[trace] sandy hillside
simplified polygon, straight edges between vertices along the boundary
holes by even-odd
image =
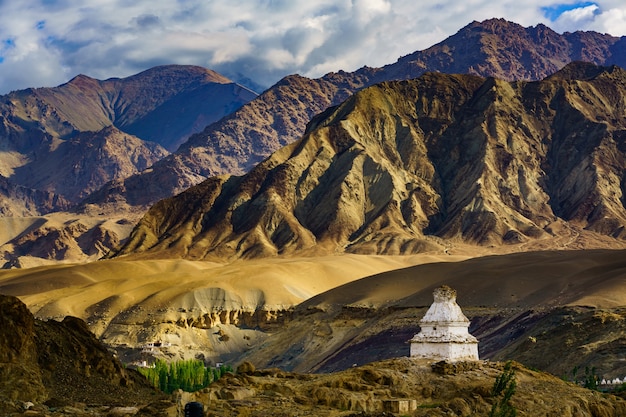
[[[262,343],[256,343],[240,357],[258,366],[310,372],[328,372],[381,359],[409,355],[408,342],[419,329],[419,322],[432,302],[434,288],[446,283],[458,291],[457,302],[471,321],[470,332],[478,338],[480,357],[495,360],[513,359],[557,375],[569,375],[574,367],[595,367],[601,375],[613,377],[626,375],[623,350],[626,339],[626,259],[624,250],[589,250],[585,251],[548,251],[486,256],[457,262],[425,264],[387,272],[348,283],[312,298],[299,305],[293,313],[293,320],[275,331]]]
[[[128,361],[138,360],[141,346],[147,342],[162,340],[172,345],[165,352],[169,358],[187,358],[201,355],[214,361],[233,360],[248,350],[265,346],[265,341],[288,323],[292,324],[308,313],[340,314],[345,306],[360,311],[384,311],[428,306],[432,301],[432,288],[446,283],[457,290],[459,304],[464,308],[486,308],[490,310],[532,310],[571,305],[613,308],[626,305],[626,259],[622,250],[588,250],[583,251],[548,251],[486,256],[470,258],[469,251],[456,255],[379,256],[346,254],[334,256],[303,258],[272,258],[236,261],[229,264],[182,260],[134,260],[122,258],[75,265],[60,265],[0,272],[0,293],[18,296],[38,318],[61,318],[69,314],[85,319],[94,333],[110,346],[126,350]],[[291,333],[284,342],[291,346],[296,333]],[[304,338],[312,328],[304,322]],[[276,348],[266,354],[273,356],[281,349]]]
[[[154,260],[146,261],[110,260],[78,265],[61,265],[0,272],[0,293],[19,296],[39,318],[56,318],[71,315],[87,319],[97,333],[101,333],[111,320],[122,312],[132,312],[136,321],[144,320],[149,313],[156,312],[174,319],[180,318],[181,310],[198,313],[218,311],[254,311],[258,309],[275,310],[288,309],[315,295],[365,276],[440,259],[435,256],[419,255],[406,257],[344,255],[319,258],[268,259],[222,264],[181,260]],[[458,261],[462,257],[447,256],[441,258]]]
[[[610,308],[626,306],[626,253],[622,250],[588,250],[583,251],[544,251],[479,257],[453,263],[432,263],[384,273],[344,285],[307,301],[304,305],[348,305],[380,308],[388,305],[405,306],[428,306],[432,301],[432,289],[445,283],[457,290],[459,303],[464,306],[473,307],[532,308],[571,305]]]
[[[59,212],[42,216],[24,217],[0,217],[0,267],[6,264],[12,267],[27,268],[54,265],[59,263],[84,262],[95,261],[106,253],[112,247],[128,236],[141,213],[124,212],[117,215],[91,214],[78,214]]]

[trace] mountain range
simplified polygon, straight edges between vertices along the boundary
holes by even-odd
[[[470,331],[479,338],[481,359],[517,360],[564,377],[582,365],[609,377],[624,376],[623,353],[626,337],[623,282],[626,215],[626,80],[624,39],[590,32],[558,34],[543,25],[527,28],[495,18],[472,23],[434,47],[411,54],[388,66],[332,73],[318,79],[289,75],[259,96],[207,69],[185,66],[161,66],[129,78],[98,81],[82,75],[57,88],[16,91],[1,100],[0,253],[5,268],[36,266],[44,260],[56,264],[0,272],[1,293],[21,298],[40,323],[15,298],[1,298],[18,334],[23,328],[23,355],[18,351],[4,363],[38,361],[43,366],[25,367],[40,398],[65,389],[55,370],[72,383],[94,374],[91,366],[107,369],[123,386],[135,376],[104,355],[89,357],[84,350],[98,350],[82,322],[72,317],[59,324],[53,321],[70,315],[85,320],[90,331],[127,363],[144,359],[141,346],[163,340],[162,357],[217,362],[249,360],[264,367],[309,372],[345,371],[364,385],[379,370],[374,367],[362,373],[357,364],[406,355],[406,341],[415,333],[435,287],[445,283],[459,289],[459,303],[473,322]],[[496,369],[487,364],[466,379],[482,385],[462,397],[487,410],[490,399],[485,377],[494,378]],[[524,401],[536,402],[529,384],[553,378],[517,367],[523,378]],[[415,371],[404,358],[386,362],[397,369],[396,379]],[[218,394],[251,401],[253,389],[229,392],[224,385]],[[581,395],[620,409],[624,403],[585,392]],[[64,366],[67,351],[79,357],[78,374]],[[441,394],[434,389],[418,394],[429,404]],[[65,339],[84,341],[90,348],[71,350]],[[348,400],[321,398],[339,408],[351,408]],[[375,386],[388,396],[390,387],[379,375]],[[259,392],[283,406],[266,384]],[[322,386],[326,390],[353,383],[339,380]],[[72,398],[81,401],[81,390],[70,384]],[[458,387],[444,401],[450,409]],[[34,349],[36,339],[47,341],[41,349]],[[219,392],[207,390],[205,399]]]
[[[200,67],[182,66],[164,66],[153,68],[128,78],[100,81],[80,74],[60,87],[31,89],[12,92],[0,99],[0,145],[2,149],[0,174],[6,178],[7,188],[16,189],[24,187],[57,195],[60,205],[32,204],[27,211],[16,209],[15,213],[10,212],[8,202],[4,202],[5,215],[35,215],[66,208],[61,202],[66,201],[76,203],[109,181],[126,177],[146,169],[178,147],[188,136],[236,109],[256,97],[256,94],[212,71]]]
[[[583,60],[599,65],[625,65],[624,39],[592,32],[557,33],[542,25],[527,28],[501,19],[493,19],[482,22],[473,22],[433,47],[402,57],[395,63],[379,68],[364,67],[354,72],[338,71],[317,79],[310,79],[297,75],[288,76],[258,96],[246,89],[209,70],[186,66],[157,67],[132,77],[102,81],[80,76],[57,88],[17,91],[6,96],[0,113],[5,127],[2,178],[0,208],[4,216],[31,216],[71,209],[75,213],[73,221],[79,221],[86,216],[105,216],[99,222],[101,228],[107,219],[114,217],[123,222],[136,222],[138,216],[158,200],[170,197],[214,175],[246,173],[273,152],[301,137],[311,119],[328,108],[340,104],[355,92],[384,81],[416,78],[428,72],[463,73],[503,80],[537,80],[545,78],[573,60]],[[74,260],[84,260],[93,247],[101,247],[104,254],[111,247],[93,240],[73,231],[62,234],[70,240],[58,241],[56,221],[46,218],[40,230],[12,228],[0,250],[13,266],[27,254],[33,238],[49,254],[54,246],[81,248],[67,253],[84,253]],[[115,229],[116,241],[125,241],[127,232]],[[102,234],[88,226],[90,237]],[[514,231],[509,241],[517,239]],[[21,237],[22,245],[14,240]]]
[[[580,60],[600,65],[613,65],[626,66],[626,39],[593,32],[582,32],[559,34],[544,25],[526,28],[502,19],[492,19],[482,22],[473,22],[442,42],[427,49],[402,57],[395,63],[379,68],[364,67],[354,72],[338,71],[313,80],[295,74],[284,78],[251,102],[190,138],[175,154],[154,165],[152,170],[109,185],[87,200],[92,203],[125,200],[131,205],[151,203],[180,192],[204,178],[225,173],[242,175],[274,151],[300,137],[310,119],[330,106],[339,104],[350,95],[363,88],[384,81],[416,78],[427,72],[470,74],[507,80],[540,80],[554,73],[570,62]],[[165,184],[155,195],[137,197],[133,190],[144,189],[146,185],[156,180]],[[175,181],[168,178],[173,172],[176,177],[185,176],[186,181]]]
[[[161,256],[215,259],[296,254],[306,250],[376,254],[407,254],[444,248],[448,241],[497,246],[558,237],[564,227],[573,227],[602,236],[623,241],[626,218],[622,187],[626,165],[626,71],[617,66],[605,67],[576,62],[540,82],[511,82],[475,76],[429,73],[412,80],[380,83],[362,90],[311,120],[302,139],[282,148],[243,176],[216,176],[172,198],[159,201],[145,215],[120,253],[157,253]]]

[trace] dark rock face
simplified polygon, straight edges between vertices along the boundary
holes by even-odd
[[[379,68],[365,67],[351,73],[340,71],[314,80],[294,75],[285,78],[252,101],[218,122],[209,126],[202,132],[192,136],[175,154],[156,164],[152,171],[135,175],[119,183],[109,184],[88,200],[92,203],[121,200],[133,205],[144,204],[174,195],[212,175],[229,174],[243,174],[274,151],[300,137],[311,117],[345,100],[348,96],[365,87],[384,81],[416,78],[430,71],[449,73],[470,74],[507,80],[540,80],[561,69],[569,62],[583,60],[599,65],[626,65],[626,39],[593,32],[579,32],[560,35],[544,25],[528,28],[500,19],[493,19],[482,22],[474,22],[463,28],[459,32],[433,47],[402,57],[395,63]],[[158,189],[145,188],[151,183],[164,184]],[[135,190],[149,190],[138,199]],[[166,177],[177,176],[177,180]]]
[[[133,371],[125,369],[95,337],[84,322],[76,318],[68,317],[61,322],[36,320],[22,302],[12,296],[0,296],[0,316],[2,323],[0,330],[0,400],[8,404],[21,401],[43,402],[51,401],[58,405],[79,402],[91,404],[131,404],[139,402],[145,402],[146,396],[154,396],[154,390],[142,376]]]
[[[35,331],[35,320],[25,305],[15,297],[0,296],[0,316],[2,324],[0,331],[0,399],[14,401],[39,401],[47,399],[47,391],[43,383],[41,371],[38,365],[37,345],[33,336]]]
[[[626,72],[618,67],[599,67],[575,62],[560,73],[539,82],[509,82],[466,75],[427,74],[415,80],[384,83],[362,90],[337,107],[333,107],[312,120],[302,139],[280,150],[243,177],[214,177],[174,198],[160,201],[146,214],[120,253],[147,252],[198,259],[214,257],[253,257],[293,253],[313,248],[364,253],[396,254],[417,252],[440,245],[431,236],[480,244],[506,244],[553,236],[553,225],[567,223],[614,238],[621,238],[626,224],[626,212],[621,195],[626,162],[623,144],[626,123],[623,98],[626,93]]]

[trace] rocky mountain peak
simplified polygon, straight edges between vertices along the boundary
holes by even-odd
[[[99,87],[100,81],[83,74],[79,74],[66,83],[61,86],[73,86],[82,89],[90,89]]]
[[[623,77],[624,69],[614,65],[606,67],[595,65],[589,62],[581,61],[575,61],[570,63],[554,74],[548,77],[548,79],[577,80],[589,80],[594,79],[603,74],[611,75],[615,72],[622,73],[621,75],[616,75],[619,77]]]

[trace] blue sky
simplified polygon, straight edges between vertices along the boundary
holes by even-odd
[[[21,88],[60,85],[80,73],[99,79],[128,76],[153,66],[164,64],[192,64],[211,68],[232,78],[247,77],[267,87],[286,75],[296,73],[311,77],[318,77],[330,71],[344,70],[351,71],[365,65],[378,66],[394,62],[401,56],[426,48],[453,34],[472,21],[501,17],[529,27],[542,22],[557,31],[593,30],[618,36],[626,35],[626,0],[569,1],[523,0],[236,0],[0,0],[0,94]]]
[[[552,21],[556,21],[563,13],[568,12],[579,10],[584,10],[591,7],[596,11],[600,10],[596,2],[578,2],[569,4],[564,3],[547,6],[542,7],[541,9],[545,17],[546,17]]]

